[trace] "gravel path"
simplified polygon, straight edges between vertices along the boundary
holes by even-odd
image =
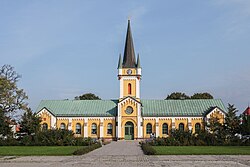
[[[200,166],[205,167],[246,167],[250,166],[250,155],[182,155],[174,156],[176,155],[160,156],[149,156],[143,155],[140,147],[138,141],[119,141],[117,142],[113,142],[89,153],[82,156],[36,156],[16,157],[12,156],[0,157],[0,167],[20,167],[44,167],[48,166],[55,167],[73,166],[77,167],[80,166],[103,167],[132,167],[136,166],[141,167],[146,167],[150,166],[155,167],[191,167],[195,166],[200,167]]]

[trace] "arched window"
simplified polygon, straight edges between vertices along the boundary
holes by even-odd
[[[195,126],[195,131],[196,133],[200,131],[201,129],[201,124],[200,123],[196,123]]]
[[[81,134],[81,125],[82,124],[78,123],[77,122],[76,127],[75,133],[77,134]]]
[[[131,88],[132,90],[131,85],[129,82],[128,87],[128,94],[131,94]]]
[[[91,134],[97,134],[97,126],[94,122],[91,127]]]
[[[110,123],[108,123],[107,128],[107,134],[112,134],[112,124]]]
[[[42,126],[42,130],[48,130],[48,124],[47,123],[43,123]]]
[[[66,125],[63,123],[60,124],[60,129],[63,130],[67,129],[66,128]]]
[[[151,134],[152,132],[152,124],[148,123],[146,126],[146,134]]]
[[[167,123],[164,123],[162,127],[162,134],[168,134],[168,127]]]
[[[179,129],[180,131],[184,131],[184,124],[182,123],[179,124]]]

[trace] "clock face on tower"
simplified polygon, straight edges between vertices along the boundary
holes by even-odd
[[[128,69],[127,72],[128,75],[131,75],[132,74],[132,70],[130,69]]]
[[[133,113],[133,108],[130,106],[128,106],[125,111],[127,115],[128,114],[129,115]]]

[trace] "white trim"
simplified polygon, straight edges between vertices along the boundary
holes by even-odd
[[[191,118],[189,116],[188,121],[188,128],[190,132],[192,129]]]
[[[103,120],[105,119],[101,118],[100,119],[100,138],[103,138],[104,131],[103,124]]]
[[[118,69],[118,75],[122,75],[122,69]]]
[[[137,68],[137,75],[141,75],[141,68]]]
[[[224,115],[225,118],[225,113],[220,109],[217,107],[216,107],[206,115],[206,118],[210,119],[211,115],[217,111],[219,111],[219,113]]]
[[[124,93],[123,90],[124,90],[123,87],[124,83],[123,80],[123,76],[120,80],[120,98],[123,98]]]
[[[136,98],[140,98],[140,81],[137,77],[136,82]]]
[[[84,118],[84,137],[88,137],[88,118]]]
[[[118,133],[117,134],[117,138],[121,138],[121,103],[118,103],[118,118],[117,123],[118,121],[117,125],[118,123],[117,129]]]
[[[69,120],[68,125],[68,130],[72,130],[72,118],[71,117],[67,120]]]
[[[156,117],[156,137],[159,137],[159,119],[160,118]]]
[[[139,103],[137,103],[137,124],[138,134],[138,138],[142,138],[143,136],[142,131],[143,133],[143,126],[141,126],[142,121],[141,112],[141,104]]]

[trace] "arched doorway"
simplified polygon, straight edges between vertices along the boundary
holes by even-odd
[[[134,124],[132,122],[128,121],[127,123],[126,121],[125,128],[125,140],[133,140],[134,138]]]

